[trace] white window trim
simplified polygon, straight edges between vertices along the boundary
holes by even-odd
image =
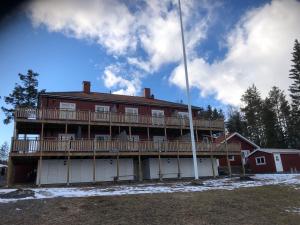
[[[60,109],[62,110],[75,111],[76,109],[76,103],[62,102],[60,102]]]
[[[110,111],[110,106],[102,105],[95,105],[95,112],[101,112],[106,113]],[[101,111],[96,109],[98,108],[102,108],[105,110]]]
[[[138,108],[132,107],[125,107],[125,114],[138,115]],[[130,112],[127,111],[129,110],[136,111],[134,113]]]
[[[265,156],[258,156],[260,157],[255,157],[256,165],[266,165],[266,161]],[[258,159],[262,159],[263,158],[264,159],[264,163],[258,162]]]
[[[160,110],[152,109],[151,112],[152,117],[153,115],[153,114],[158,112],[161,113],[162,113],[162,117],[164,117],[164,110]]]
[[[98,137],[104,137],[104,140],[102,141],[109,141],[110,139],[110,135],[102,134],[95,134],[95,139],[96,141]]]
[[[180,111],[179,113],[178,111],[178,116],[181,118],[189,118],[189,113],[187,112]]]
[[[228,156],[229,161],[235,161],[235,157],[233,155],[229,155],[231,156]]]

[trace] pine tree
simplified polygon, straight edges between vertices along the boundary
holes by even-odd
[[[0,147],[0,161],[7,161],[8,156],[9,152],[9,148],[7,142],[3,142],[5,143]]]
[[[230,107],[228,111],[228,117],[229,117],[226,123],[226,126],[228,130],[230,133],[237,132],[244,136],[248,136],[247,129],[247,125],[245,120],[244,120],[242,115],[240,111],[239,110],[232,107]]]
[[[16,83],[15,86],[14,90],[8,95],[10,96],[5,96],[4,99],[5,103],[10,106],[9,108],[3,107],[1,107],[2,111],[3,111],[6,117],[3,122],[6,124],[10,123],[14,117],[14,112],[17,107],[36,107],[39,93],[41,93],[45,91],[46,90],[43,90],[39,92],[37,88],[38,86],[38,82],[37,78],[39,74],[38,73],[34,73],[32,70],[28,70],[28,71],[26,75],[20,74],[18,74],[21,84]]]
[[[253,141],[258,145],[262,144],[263,133],[262,116],[262,100],[260,96],[260,94],[254,84],[252,86],[248,88],[244,94],[241,99],[244,105],[245,106],[241,108],[241,110],[244,114],[244,118],[245,118],[247,124],[248,138]]]
[[[293,65],[292,63],[292,68],[290,71],[289,78],[291,78],[293,82],[289,87],[290,95],[292,102],[292,112],[291,129],[292,135],[291,142],[291,146],[296,148],[300,148],[300,44],[297,39],[296,41],[295,39],[294,49],[293,47],[294,52],[292,53],[293,59],[292,58]]]

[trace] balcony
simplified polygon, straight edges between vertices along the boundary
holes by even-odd
[[[116,125],[130,125],[135,126],[170,127],[180,127],[184,128],[189,126],[189,119],[185,117],[168,116],[156,117],[144,115],[132,114],[113,113],[84,111],[74,111],[54,109],[40,109],[22,108],[18,108],[15,112],[15,119],[20,121],[22,120],[54,122],[62,122],[67,121],[77,123],[99,124]],[[194,127],[200,129],[208,129],[223,130],[224,126],[224,122],[222,119],[214,120],[210,120],[194,118],[193,121]]]
[[[56,153],[63,155],[78,153],[81,155],[152,155],[192,155],[191,148],[191,142],[185,141],[165,141],[161,142],[145,141],[131,141],[111,140],[107,141],[91,140],[16,140],[12,140],[12,145],[11,154],[16,155],[41,155],[39,154],[48,155],[56,155]],[[196,144],[196,150],[198,155],[226,155],[227,153],[231,155],[240,155],[240,144],[229,143],[226,148],[225,144],[210,144],[198,142]]]

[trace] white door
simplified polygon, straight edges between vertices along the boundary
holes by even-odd
[[[133,142],[131,143],[132,145],[132,150],[138,150],[139,135],[131,135],[131,138],[128,136],[129,141]]]
[[[138,123],[138,108],[134,108],[126,107],[125,110],[125,121],[127,122],[134,123]]]
[[[178,116],[181,121],[181,125],[188,125],[189,123],[189,116],[188,112],[178,112]]]
[[[164,125],[164,111],[162,110],[152,110],[152,124],[155,125]]]
[[[60,142],[58,144],[58,149],[61,150],[65,150],[71,147],[71,145],[69,141],[71,140],[75,140],[75,134],[60,134],[58,135],[58,139]]]
[[[162,151],[160,150],[164,149],[164,141],[166,140],[165,136],[153,136],[154,148],[156,150]]]
[[[74,103],[60,102],[60,111],[59,118],[62,119],[72,119],[72,120],[76,119],[76,104]]]
[[[109,120],[109,114],[110,108],[109,106],[95,105],[95,115],[94,119],[96,120],[107,121]]]
[[[275,153],[273,154],[276,168],[277,173],[278,172],[283,172],[283,168],[280,154],[279,153]]]

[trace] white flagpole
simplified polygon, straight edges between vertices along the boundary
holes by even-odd
[[[192,147],[193,160],[194,170],[195,180],[198,180],[199,176],[198,175],[198,170],[197,161],[196,150],[194,132],[192,116],[191,103],[190,98],[189,83],[187,66],[186,53],[185,49],[185,45],[184,36],[182,19],[181,6],[180,0],[178,0],[179,10],[180,19],[181,31],[182,42],[183,52],[184,64],[186,83],[186,89],[188,101],[188,105],[189,121],[190,130]]]

